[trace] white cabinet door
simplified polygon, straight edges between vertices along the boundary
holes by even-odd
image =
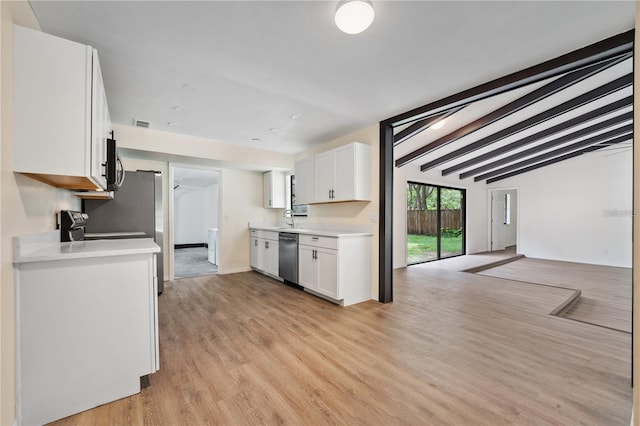
[[[352,143],[348,145],[334,150],[334,177],[335,181],[334,190],[332,201],[339,201],[352,200],[356,199],[355,194],[355,147]]]
[[[264,271],[275,276],[279,276],[279,245],[278,241],[266,240],[265,243]]]
[[[265,208],[286,208],[285,199],[285,176],[283,172],[271,171],[263,173],[263,187],[264,201],[263,203]]]
[[[329,151],[315,156],[315,202],[327,202],[332,201],[334,186],[334,151]]]
[[[106,144],[102,143],[110,129],[107,106],[97,56],[91,47],[19,26],[14,26],[13,87],[14,98],[13,115],[13,171],[24,173],[33,178],[56,187],[87,190],[106,189],[103,164],[106,159]]]
[[[92,119],[91,142],[91,177],[104,189],[106,189],[106,157],[107,141],[111,126],[106,97],[101,73],[97,53],[94,48],[93,53],[93,61],[92,65],[93,71],[92,98],[92,109],[91,113]]]
[[[251,246],[250,247],[250,263],[251,267],[260,269],[259,268],[259,255],[261,248],[260,241],[257,237],[252,237],[250,241]]]
[[[295,164],[295,174],[296,204],[301,205],[307,204],[315,202],[315,161],[313,156],[305,159],[297,161]]]
[[[299,249],[298,264],[299,262],[298,280],[299,285],[306,288],[317,289],[316,277],[315,247],[300,245]]]
[[[316,291],[334,299],[339,299],[338,294],[338,251],[329,249],[320,248],[316,248],[316,260],[317,286]]]

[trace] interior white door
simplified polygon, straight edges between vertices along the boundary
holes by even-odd
[[[491,191],[491,251],[505,250],[504,225],[504,199],[503,194],[499,191]]]

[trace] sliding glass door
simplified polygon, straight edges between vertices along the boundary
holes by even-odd
[[[407,182],[407,264],[409,265],[456,256],[464,254],[465,242],[465,190],[413,182]]]

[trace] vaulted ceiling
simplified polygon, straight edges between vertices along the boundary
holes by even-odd
[[[474,102],[439,107],[432,112],[424,111],[394,129],[394,154],[396,167],[417,166],[423,172],[437,170],[442,176],[457,175],[460,180],[470,179],[492,183],[592,152],[606,150],[613,155],[631,147],[633,136],[632,120],[633,72],[633,31],[628,31],[568,55],[576,58],[574,62],[566,61],[570,71],[543,78],[550,70],[541,63],[539,75],[533,73],[534,83]]]

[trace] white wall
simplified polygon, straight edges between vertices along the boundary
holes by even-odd
[[[203,243],[207,242],[207,229],[218,227],[218,185],[217,184],[204,188],[198,188],[181,186],[174,190],[174,212],[175,216],[174,245],[179,244],[186,244]]]
[[[517,197],[512,214],[513,225],[507,230],[507,244],[516,243],[518,252],[536,258],[626,267],[631,267],[632,162],[630,150],[592,153],[488,185],[483,182],[475,183],[470,179],[460,180],[455,176],[442,177],[439,171],[420,172],[417,166],[407,166],[394,171],[394,231],[393,268],[406,267],[406,181],[414,181],[467,189],[467,254],[487,251],[490,233],[488,194],[489,189],[506,190],[518,189]],[[613,215],[607,216],[603,213],[608,210],[613,211]]]
[[[56,225],[55,213],[62,209],[80,209],[80,200],[70,195],[69,191],[56,189],[12,172],[13,117],[12,112],[13,99],[12,94],[12,23],[32,28],[40,29],[27,1],[2,2],[0,4],[0,30],[1,34],[0,61],[1,94],[0,113],[0,265],[1,270],[0,293],[0,424],[7,425],[13,423],[16,414],[15,407],[15,355],[14,290],[12,256],[12,238],[15,236],[54,230]]]
[[[250,271],[250,235],[248,226],[249,222],[273,222],[281,220],[282,209],[264,209],[263,204],[263,174],[259,172],[243,171],[228,169],[223,169],[220,174],[220,190],[222,216],[219,225],[219,273],[230,273]]]
[[[632,203],[632,151],[616,151],[595,152],[495,183],[488,188],[519,188],[519,236],[518,251],[529,257],[625,267],[631,267],[632,245],[631,237]],[[613,215],[605,215],[609,210]]]

